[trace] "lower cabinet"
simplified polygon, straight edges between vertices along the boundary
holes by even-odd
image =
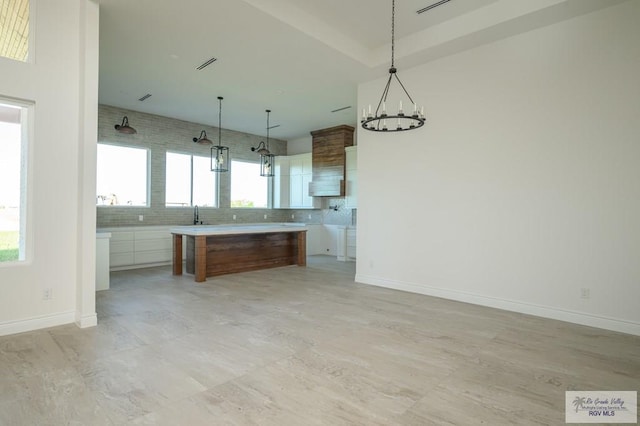
[[[337,245],[338,249],[337,256],[337,260],[342,261],[354,261],[356,258],[356,242],[357,232],[355,228],[343,226],[338,229],[338,238]]]
[[[110,270],[121,270],[162,265],[171,264],[172,260],[172,237],[169,226],[149,226],[147,227],[139,227],[105,228],[97,230],[100,232],[107,232],[111,233],[111,238],[109,248],[109,266]]]
[[[346,258],[349,260],[356,260],[356,241],[357,233],[356,229],[352,228],[348,228],[346,231]]]

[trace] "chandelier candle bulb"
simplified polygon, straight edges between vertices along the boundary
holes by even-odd
[[[403,108],[402,101],[399,101],[399,107],[398,111],[400,115],[401,114],[403,113]]]

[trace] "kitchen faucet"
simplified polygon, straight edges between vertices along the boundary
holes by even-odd
[[[199,210],[197,204],[194,208],[194,217],[193,224],[195,225],[199,224]]]

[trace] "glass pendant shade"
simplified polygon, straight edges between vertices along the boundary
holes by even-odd
[[[264,177],[274,177],[274,167],[275,155],[271,154],[262,154],[260,157],[260,175]]]
[[[227,172],[229,167],[229,147],[221,146],[211,146],[211,171],[218,172]]]

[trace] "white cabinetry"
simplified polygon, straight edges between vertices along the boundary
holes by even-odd
[[[290,168],[290,208],[320,208],[320,199],[309,196],[309,184],[312,178],[312,153],[308,153],[289,156]]]
[[[149,226],[145,227],[108,228],[98,230],[101,232],[111,232],[111,238],[109,246],[109,266],[111,270],[120,270],[162,265],[171,264],[172,260],[172,237],[169,226]]]
[[[324,248],[325,242],[324,233],[324,229],[323,225],[319,224],[307,224],[307,234],[306,238],[307,246],[307,255],[313,255],[324,254]]]
[[[347,228],[346,233],[346,256],[347,260],[356,260],[356,246],[357,232],[355,228]]]
[[[309,196],[309,184],[312,178],[312,153],[289,156],[280,156],[276,157],[276,166],[274,180],[274,208],[286,208],[309,209],[320,208],[321,199]]]
[[[109,255],[109,240],[111,236],[111,233],[105,232],[96,232],[96,281],[95,286],[96,291],[108,290],[110,286],[109,263],[110,256]]]
[[[345,167],[345,208],[357,208],[357,156],[357,146],[345,147],[346,160]]]
[[[342,261],[352,261],[356,259],[356,241],[357,233],[356,228],[341,226],[338,230],[338,234],[337,245],[338,249],[337,256],[337,260]]]
[[[273,192],[273,208],[289,208],[290,202],[290,164],[289,157],[285,156],[277,156],[275,159],[275,168],[273,184],[274,185]]]

